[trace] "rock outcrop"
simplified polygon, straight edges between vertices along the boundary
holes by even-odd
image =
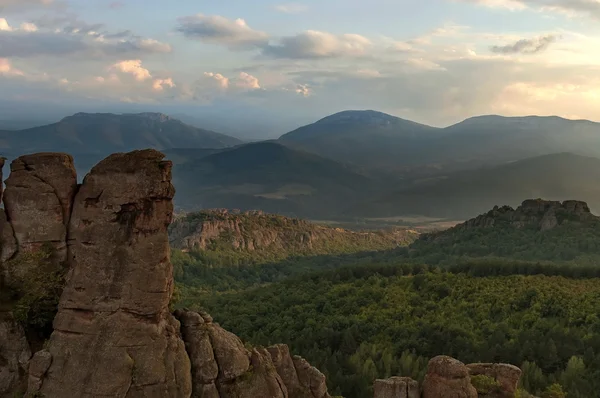
[[[374,393],[374,398],[421,398],[420,389],[417,381],[407,377],[392,377],[388,379],[381,379],[375,380],[373,387]]]
[[[496,385],[491,391],[480,392],[480,396],[488,398],[513,398],[517,390],[522,371],[516,366],[507,364],[489,363],[476,363],[467,365],[471,377],[484,376],[494,380]]]
[[[592,214],[589,207],[585,202],[570,200],[562,202],[556,201],[548,201],[540,199],[530,199],[523,202],[518,208],[514,209],[509,206],[495,207],[490,211],[466,222],[457,226],[456,228],[475,228],[479,227],[488,228],[500,225],[508,225],[518,228],[523,228],[529,226],[534,226],[543,231],[549,230],[568,222],[576,222],[599,221],[600,218]]]
[[[471,384],[469,370],[463,363],[453,358],[446,356],[439,356],[430,360],[422,387],[422,398],[477,398],[478,394],[476,390]]]
[[[179,309],[175,314],[182,324],[182,335],[191,360],[192,370],[193,397],[202,398],[206,397],[223,398],[250,398],[257,397],[280,398],[329,398],[324,375],[299,356],[292,357],[286,345],[278,345],[267,348],[254,348],[248,349],[238,337],[212,322],[212,318],[208,314]]]
[[[54,323],[54,329],[42,361],[51,363],[45,375],[31,374],[41,380],[30,386],[29,393],[39,392],[47,397],[186,397],[191,393],[190,363],[179,333],[179,323],[168,311],[173,288],[172,267],[170,262],[167,229],[172,217],[174,189],[171,183],[171,163],[162,160],[164,155],[156,151],[148,150],[110,156],[93,168],[86,177],[75,198],[69,224],[68,258],[70,269]],[[35,356],[31,367],[43,370],[39,355]]]
[[[172,221],[174,188],[171,182],[171,162],[163,160],[163,154],[152,149],[112,155],[96,165],[78,187],[72,159],[69,155],[48,153],[24,156],[13,161],[4,196],[5,211],[0,211],[0,241],[1,245],[0,288],[0,397],[24,393],[52,398],[75,397],[134,397],[275,398],[328,398],[324,376],[300,357],[291,357],[287,348],[279,347],[285,357],[280,359],[294,368],[294,393],[290,394],[275,365],[270,351],[263,348],[247,349],[238,337],[218,326],[208,314],[180,310],[175,318],[169,310],[174,284],[167,228]],[[26,279],[34,270],[43,278],[49,266],[59,266],[65,279],[50,337],[42,349],[40,342],[27,341],[28,332],[14,319],[11,310],[18,297],[18,281]],[[52,256],[35,257],[49,247]]]
[[[311,223],[308,221],[255,211],[242,212],[223,209],[216,209],[187,214],[177,218],[170,228],[170,239],[172,247],[186,251],[199,251],[206,250],[213,246],[252,253],[268,251],[276,254],[287,255],[301,253],[319,254],[328,252],[324,249],[331,250],[331,246],[336,244],[341,245],[351,243],[356,246],[364,247],[364,250],[389,249],[409,243],[416,238],[416,234],[402,230],[384,232],[357,232],[336,228],[331,228]]]
[[[43,243],[51,243],[55,248],[61,261],[66,260],[67,252],[67,225],[70,217],[73,198],[77,188],[77,179],[73,159],[70,155],[53,153],[42,153],[19,157],[11,163],[11,172],[6,182],[6,189],[4,193],[4,204],[8,219],[12,226],[18,247],[20,252],[28,252],[37,250]]]

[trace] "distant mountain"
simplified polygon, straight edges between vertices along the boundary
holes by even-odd
[[[420,156],[414,151],[420,151],[427,142],[440,135],[442,130],[371,110],[363,111],[344,111],[324,118],[312,124],[297,129],[280,137],[280,141],[288,145],[316,153],[339,161],[352,163],[357,165],[374,166],[394,165],[418,162]]]
[[[0,132],[0,151],[11,153],[25,153],[51,151],[59,151],[73,153],[97,153],[106,154],[144,148],[166,149],[175,147],[192,148],[221,148],[243,143],[238,139],[214,132],[193,127],[163,114],[155,113],[127,114],[97,114],[77,113],[56,123],[15,132]]]
[[[325,118],[284,135],[279,139],[284,143],[344,162],[350,162],[364,169],[391,170],[408,175],[425,175],[497,164],[537,156],[561,152],[570,152],[591,156],[600,156],[600,124],[584,120],[570,120],[557,117],[544,117],[532,116],[522,117],[482,116],[471,118],[447,128],[439,129],[405,120],[375,111],[345,111]]]
[[[137,149],[152,148],[162,150],[170,148],[222,148],[242,144],[241,140],[211,131],[193,127],[173,118],[160,113],[118,114],[102,113],[79,113],[52,124],[16,131],[0,131],[0,154],[10,160],[24,154],[39,152],[65,152],[74,156],[76,168],[81,179],[92,166],[111,153],[126,152]],[[9,172],[7,163],[5,172]]]
[[[206,208],[235,208],[243,210],[258,209],[274,213],[302,216],[326,216],[339,209],[342,203],[349,204],[364,199],[373,193],[376,184],[370,179],[351,170],[340,164],[313,154],[292,149],[273,141],[267,141],[258,143],[247,144],[206,156],[198,155],[196,159],[188,153],[188,159],[174,168],[174,182],[178,191],[175,202],[179,207],[191,210]]]
[[[560,153],[531,158],[497,166],[447,174],[438,178],[415,180],[412,185],[405,188],[356,205],[348,213],[365,216],[384,217],[411,214],[466,219],[493,207],[497,202],[515,206],[525,197],[540,197],[550,200],[565,200],[575,198],[587,201],[593,209],[600,209],[600,186],[597,182],[600,178],[600,159],[576,155],[569,153]]]

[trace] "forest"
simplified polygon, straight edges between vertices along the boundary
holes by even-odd
[[[520,396],[525,398],[529,393],[546,398],[569,398],[600,397],[600,250],[600,229],[596,222],[563,224],[549,231],[501,226],[494,228],[458,228],[423,236],[409,246],[381,251],[361,251],[327,255],[299,256],[251,265],[227,265],[207,261],[206,254],[173,252],[181,306],[205,309],[224,327],[254,345],[288,343],[294,352],[305,357],[327,375],[330,393],[348,398],[370,396],[373,379],[396,375],[409,376],[422,381],[429,358],[438,355],[450,355],[464,362],[504,362],[518,365],[523,371]]]

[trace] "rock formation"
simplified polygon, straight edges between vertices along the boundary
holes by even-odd
[[[172,247],[186,251],[205,250],[212,245],[250,252],[264,251],[268,250],[274,253],[286,255],[299,252],[315,254],[326,253],[325,246],[330,247],[332,243],[351,242],[366,249],[390,249],[410,242],[416,238],[416,234],[404,230],[390,231],[385,233],[375,232],[357,232],[336,228],[330,228],[308,222],[308,221],[255,211],[242,212],[219,209],[192,213],[178,217],[171,226],[169,235]]]
[[[512,365],[506,364],[478,363],[467,365],[471,377],[485,376],[493,380],[497,383],[497,387],[492,391],[486,392],[485,395],[480,392],[480,396],[488,398],[513,398],[517,390],[522,371],[517,367]]]
[[[566,222],[576,222],[599,221],[599,217],[593,215],[590,211],[589,207],[585,202],[570,200],[562,202],[554,201],[548,201],[540,199],[530,199],[523,202],[518,208],[514,209],[509,206],[496,207],[488,212],[457,226],[457,228],[472,228],[479,227],[488,228],[500,225],[509,225],[518,228],[522,228],[528,226],[534,226],[543,231],[552,229]]]
[[[256,348],[248,349],[238,337],[212,322],[212,318],[207,313],[200,314],[186,310],[178,310],[175,314],[182,324],[182,333],[191,361],[193,390],[192,397],[239,398],[267,397],[272,398],[329,398],[324,375],[300,357],[292,357],[286,345],[278,345],[267,348]]]
[[[410,378],[404,377],[393,377],[385,380],[379,379],[375,381],[373,386],[374,392],[374,398],[420,398],[421,396],[418,382]]]
[[[446,356],[439,356],[430,360],[422,387],[422,398],[477,398],[478,394],[476,390],[471,384],[469,370],[463,363],[453,358]]]
[[[78,187],[72,159],[69,155],[47,153],[24,156],[13,161],[4,196],[5,210],[0,211],[0,238],[2,258],[0,267],[0,397],[12,397],[24,392],[49,398],[78,397],[118,397],[291,398],[329,398],[323,374],[299,357],[291,357],[286,346],[247,349],[236,336],[219,327],[208,314],[178,310],[177,318],[170,313],[169,306],[174,286],[167,229],[172,220],[174,188],[171,183],[171,162],[163,161],[164,155],[154,149],[113,155],[96,165]],[[50,337],[42,349],[40,342],[27,341],[28,332],[14,319],[11,310],[18,295],[19,281],[35,270],[43,277],[47,271],[37,257],[25,255],[38,253],[48,247],[52,250],[52,257],[39,257],[67,273]],[[289,394],[283,377],[293,380]],[[274,361],[272,352],[280,353]],[[13,261],[24,257],[29,261]],[[283,370],[281,376],[275,363]]]
[[[191,393],[190,363],[179,335],[179,324],[168,310],[173,288],[172,267],[170,263],[167,229],[172,217],[174,189],[171,183],[171,163],[162,160],[164,155],[156,151],[148,150],[110,156],[92,169],[77,192],[69,224],[68,258],[70,269],[54,323],[54,329],[43,359],[51,364],[40,381],[30,385],[29,393],[39,391],[46,397],[72,396],[83,397],[185,397]],[[31,366],[43,373],[40,356],[36,354]]]

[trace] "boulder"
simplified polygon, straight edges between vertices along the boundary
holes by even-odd
[[[446,356],[437,356],[430,360],[428,365],[427,372],[422,387],[422,398],[478,398],[477,392],[470,382],[469,369],[461,362],[453,358]]]
[[[293,397],[311,397],[312,395],[309,388],[305,388],[301,385],[288,346],[284,344],[279,344],[267,348],[276,369],[286,386],[289,394]]]
[[[420,398],[420,391],[418,382],[410,378],[404,377],[392,377],[387,379],[381,379],[375,380],[373,388],[374,390],[374,398]]]
[[[47,398],[72,397],[189,397],[191,393],[191,367],[180,332],[180,324],[169,312],[168,308],[173,289],[172,265],[170,261],[167,228],[172,218],[174,189],[171,183],[171,162],[163,161],[164,155],[152,149],[110,156],[94,167],[86,177],[75,198],[69,224],[68,261],[70,269],[54,323],[54,330],[47,347],[52,363],[39,383],[29,383],[29,393],[40,393]],[[39,362],[47,359],[36,356],[32,362],[32,369],[43,368]],[[55,194],[56,199],[69,195]],[[56,165],[57,159],[46,162]]]
[[[471,376],[474,377],[482,375],[494,379],[498,384],[498,388],[483,396],[490,398],[513,398],[517,392],[518,386],[522,372],[519,368],[513,365],[496,363],[477,363],[467,365]]]

